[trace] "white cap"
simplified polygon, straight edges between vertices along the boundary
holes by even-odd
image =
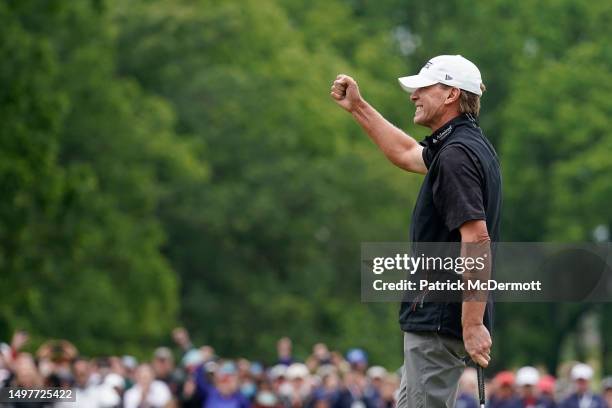
[[[481,75],[479,69],[470,61],[460,55],[442,55],[433,58],[427,62],[417,75],[402,77],[398,79],[403,89],[410,93],[414,92],[418,88],[425,87],[440,83],[453,87],[456,87],[475,94],[481,97],[482,93],[480,88],[482,81]]]
[[[185,353],[185,354],[182,359],[182,365],[186,367],[191,366],[195,366],[200,364],[205,361],[204,360],[202,354],[199,349],[192,349]]]
[[[571,372],[571,376],[572,380],[579,380],[577,379],[590,380],[593,376],[593,370],[589,365],[581,363],[577,363],[572,369]]]
[[[535,368],[530,366],[526,366],[521,368],[517,371],[516,378],[516,385],[520,387],[529,385],[533,386],[537,385],[540,376],[538,370]]]
[[[286,375],[287,367],[287,366],[280,364],[273,366],[269,371],[269,375],[272,380],[275,380]]]
[[[107,386],[121,388],[125,388],[125,381],[123,377],[118,374],[114,373],[109,373],[105,378],[103,383]]]
[[[307,366],[301,363],[292,363],[287,369],[286,374],[287,378],[291,380],[300,378],[303,379],[307,377],[309,373]]]
[[[378,366],[373,366],[368,369],[366,373],[369,378],[373,379],[377,378],[382,379],[387,375],[387,371],[384,367]]]

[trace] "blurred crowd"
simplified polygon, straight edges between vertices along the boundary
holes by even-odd
[[[528,366],[520,368],[516,372],[510,371],[501,371],[488,383],[486,388],[489,396],[487,407],[496,408],[612,408],[612,377],[604,378],[601,383],[602,393],[595,393],[592,384],[594,373],[593,368],[587,364],[581,363],[563,364],[560,370],[560,376],[556,378],[548,374],[543,374],[534,367]],[[476,379],[471,379],[468,390],[476,391]],[[457,408],[477,407],[477,405],[457,405]]]
[[[323,343],[314,344],[311,355],[299,362],[293,355],[291,338],[280,338],[277,343],[277,359],[267,365],[241,358],[233,360],[218,357],[211,346],[194,347],[186,330],[178,327],[172,332],[176,348],[158,347],[149,360],[141,361],[130,355],[90,359],[80,356],[75,346],[64,340],[46,342],[33,354],[21,350],[29,338],[25,332],[17,332],[10,343],[0,343],[0,388],[9,387],[35,388],[48,387],[73,388],[78,402],[47,401],[41,402],[0,403],[1,408],[7,407],[160,408],[178,407],[209,408],[346,408],[394,408],[400,383],[399,371],[390,372],[382,366],[369,365],[366,351],[352,348],[344,354],[331,350]],[[568,368],[568,375],[556,379],[549,375],[542,375],[535,367],[524,367],[515,372],[503,371],[487,382],[487,408],[612,408],[612,379],[603,379],[603,395],[592,391],[593,368],[580,362]],[[456,408],[478,408],[476,371],[468,367],[461,378]]]

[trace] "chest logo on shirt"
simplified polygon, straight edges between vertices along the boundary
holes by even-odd
[[[453,128],[452,126],[449,126],[437,135],[434,137],[433,142],[434,144],[439,142],[443,140],[445,138],[452,132]]]

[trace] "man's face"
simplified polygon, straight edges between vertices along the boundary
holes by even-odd
[[[168,358],[160,357],[155,357],[152,363],[154,372],[157,377],[161,378],[165,377],[171,373],[173,369],[173,365],[172,361]]]
[[[289,356],[291,355],[292,347],[292,343],[290,339],[285,337],[280,339],[277,344],[277,348],[279,356]]]
[[[514,391],[512,385],[506,384],[502,384],[504,385],[501,385],[498,391],[498,394],[500,398],[505,399],[510,398],[514,393]]]
[[[135,376],[136,382],[143,388],[147,388],[153,382],[154,378],[154,374],[153,370],[150,366],[146,364],[142,364],[137,368]]]
[[[530,385],[526,385],[521,388],[521,393],[523,397],[533,397],[535,394],[535,390],[534,386]]]
[[[576,381],[576,385],[577,391],[581,394],[588,392],[590,387],[589,381],[585,379],[579,379],[577,380]]]
[[[612,403],[612,390],[611,388],[607,388],[604,392],[604,398],[610,407],[611,406],[610,403]]]
[[[238,380],[238,376],[236,374],[218,373],[215,375],[216,381],[216,386],[218,390],[222,395],[227,396],[235,393],[238,389],[239,384]]]
[[[84,387],[87,385],[90,375],[90,366],[88,362],[82,360],[75,362],[73,370],[75,379],[79,386]]]
[[[422,126],[429,127],[437,123],[444,113],[448,106],[444,104],[452,89],[443,87],[439,84],[435,84],[430,86],[416,89],[411,95],[411,99],[416,107],[415,114],[413,119],[414,123]]]

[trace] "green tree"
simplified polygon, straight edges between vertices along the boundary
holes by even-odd
[[[5,203],[2,211],[3,309],[1,318],[5,337],[10,329],[27,328],[36,338],[61,337],[71,339],[84,353],[143,352],[138,345],[159,341],[175,323],[177,309],[177,285],[175,276],[160,251],[165,241],[165,234],[157,218],[157,212],[178,179],[180,187],[205,177],[205,167],[194,159],[190,144],[175,135],[173,111],[159,98],[147,96],[134,82],[117,78],[115,70],[112,29],[105,11],[94,2],[44,2],[30,1],[0,5],[3,35],[2,54],[5,60],[2,72],[3,93],[2,102],[2,175]]]
[[[204,158],[211,168],[211,184],[192,201],[198,210],[185,208],[183,220],[165,219],[170,236],[168,253],[182,280],[183,319],[201,340],[208,341],[230,356],[247,349],[256,357],[272,359],[275,339],[286,333],[296,338],[298,352],[305,354],[313,343],[324,339],[339,348],[358,341],[370,346],[377,360],[397,363],[396,346],[400,341],[395,305],[371,306],[359,305],[359,250],[361,240],[404,240],[408,234],[409,209],[405,207],[418,182],[418,176],[408,177],[388,164],[346,115],[335,106],[327,94],[331,82],[340,71],[355,73],[372,100],[388,100],[382,106],[397,116],[410,103],[395,82],[396,71],[380,80],[368,68],[354,69],[334,49],[348,39],[341,36],[328,37],[321,32],[327,28],[319,19],[324,13],[302,16],[293,3],[285,7],[273,1],[197,2],[132,4],[118,10],[120,72],[135,77],[144,88],[170,100],[178,113],[178,128],[205,141]],[[387,67],[402,66],[387,38],[379,48],[371,40],[357,54],[372,67],[376,59],[388,58]],[[372,348],[381,335],[360,329],[349,316],[361,316],[364,327],[380,320],[381,308],[389,313],[385,328],[399,336],[382,338],[390,347]],[[331,8],[345,14],[346,7],[336,2]]]
[[[601,83],[600,78],[609,75],[609,58],[602,43],[593,42],[579,45],[569,49],[561,60],[550,60],[536,73],[526,73],[516,81],[516,92],[507,104],[503,149],[506,196],[505,212],[508,223],[513,221],[512,234],[519,239],[570,242],[592,241],[595,227],[612,225],[612,212],[606,203],[612,198],[612,187],[609,182],[610,164],[603,156],[609,150],[612,138],[607,128],[612,107],[606,96],[610,91],[608,83]],[[581,317],[596,305],[529,305],[532,310],[525,315],[537,320],[530,330],[532,341],[524,336],[512,339],[530,359],[543,359],[551,370],[556,369],[563,341],[575,332]],[[516,306],[502,305],[509,319],[521,325],[519,318],[509,316],[516,314]],[[516,325],[503,325],[502,333],[507,336],[516,331]],[[536,339],[533,334],[541,332],[544,326],[551,339]],[[521,344],[521,338],[529,342]],[[499,353],[508,353],[507,348]]]

